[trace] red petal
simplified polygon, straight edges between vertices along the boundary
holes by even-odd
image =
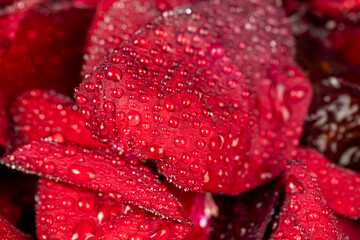
[[[188,191],[184,191],[176,187],[175,185],[164,180],[163,183],[167,188],[178,200],[181,204],[186,213],[188,214],[193,224],[191,231],[188,234],[185,239],[191,240],[195,239],[200,240],[204,240],[208,239],[210,223],[210,219],[214,213],[217,213],[217,207],[214,202],[211,194],[207,193],[200,193]]]
[[[174,188],[172,184],[167,184],[169,189],[178,199],[190,217],[194,225],[192,229],[185,239],[195,239],[199,240],[214,239],[242,239],[253,240],[265,239],[265,235],[268,229],[268,227],[283,194],[283,183],[277,179],[253,190],[238,196],[212,195],[208,193],[204,194],[192,192],[185,192],[179,189]]]
[[[78,109],[71,99],[53,91],[32,90],[24,93],[13,103],[10,111],[15,125],[15,133],[13,137],[13,144],[15,148],[23,145],[33,140],[38,140],[45,137],[52,136],[56,141],[61,142],[67,141],[87,146],[103,146],[100,142],[94,140],[90,131],[85,126],[85,121]]]
[[[182,239],[189,230],[189,226],[180,224],[167,219],[162,218],[133,206],[118,202],[111,201],[92,191],[54,182],[49,180],[42,179],[40,182],[39,199],[37,209],[37,232],[39,239],[74,239],[72,240],[98,239]],[[157,238],[159,230],[165,238]]]
[[[41,1],[28,0],[24,1],[15,1],[12,5],[5,7],[5,11],[0,13],[0,70],[1,74],[0,89],[6,90],[4,93],[6,98],[13,98],[18,94],[27,89],[32,88],[52,88],[62,92],[71,94],[74,86],[79,82],[82,57],[82,50],[86,32],[94,11],[94,8],[86,8],[77,4],[73,1]]]
[[[85,79],[76,96],[87,101],[78,102],[94,133],[117,149],[132,153],[142,159],[155,159],[160,170],[167,178],[186,189],[237,194],[255,187],[277,176],[283,169],[285,157],[298,142],[298,137],[302,130],[301,125],[312,93],[308,83],[290,57],[291,35],[282,10],[272,5],[272,1],[260,4],[241,1],[228,0],[220,4],[214,0],[194,4],[191,9],[181,9],[172,14],[164,14],[164,18],[158,20],[141,31],[120,47],[119,51],[107,58],[91,76]],[[261,22],[273,19],[271,23],[273,31],[263,30]],[[264,11],[263,4],[268,4],[269,11]],[[92,104],[93,99],[100,104]],[[240,11],[229,11],[236,8]],[[253,18],[255,22],[247,22]]]
[[[100,5],[95,15],[94,20],[90,28],[90,32],[86,49],[87,53],[85,56],[85,65],[83,66],[84,74],[90,74],[99,61],[103,61],[104,57],[114,52],[120,43],[129,39],[136,31],[155,18],[155,17],[160,16],[160,12],[156,8],[154,0],[125,0],[121,1],[111,0],[104,0]]]
[[[301,162],[302,161],[292,161],[287,165],[284,178],[285,178],[285,183],[286,195],[280,211],[278,220],[273,225],[274,232],[272,234],[271,239],[323,239],[336,239],[338,240],[346,238],[339,232],[338,226],[338,222],[336,218],[328,207],[314,178],[310,174]]]
[[[0,238],[3,240],[29,240],[33,239],[33,238],[21,232],[9,223],[6,219],[1,216],[0,217]]]
[[[164,190],[160,182],[154,174],[152,174],[148,168],[137,160],[119,156],[119,155],[106,149],[97,148],[89,149],[83,148],[82,146],[66,144],[62,145],[47,141],[39,142],[33,141],[32,143],[19,148],[6,158],[1,161],[9,167],[48,178],[96,190],[113,199],[120,199],[127,203],[132,204],[164,216],[184,222],[188,221],[177,201],[173,196]]]
[[[317,176],[317,181],[328,204],[335,212],[348,217],[356,218],[360,218],[360,177],[358,173],[354,171],[340,167],[336,165],[315,151],[303,149],[298,152],[296,158],[301,158],[307,166],[308,171]]]
[[[13,0],[11,1],[5,1],[6,6],[1,6],[0,19],[0,57],[4,54],[11,45],[11,43],[14,37],[16,32],[19,30],[21,21],[25,18],[30,10],[36,5],[40,3],[44,2],[44,0]]]
[[[90,74],[100,61],[103,61],[106,56],[114,52],[121,43],[129,39],[135,32],[143,27],[147,23],[160,16],[162,11],[171,9],[178,6],[191,2],[196,0],[124,0],[120,1],[116,0],[103,0],[99,5],[90,28],[87,43],[85,59],[85,63],[83,67],[83,74]]]

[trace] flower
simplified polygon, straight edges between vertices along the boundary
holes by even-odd
[[[88,1],[16,0],[0,2],[0,65],[2,94],[0,100],[0,145],[5,153],[0,162],[11,170],[0,169],[4,176],[0,180],[0,185],[15,184],[15,188],[4,187],[0,192],[0,234],[2,239],[56,239],[88,240],[93,239],[330,239],[356,239],[356,221],[360,215],[360,176],[356,171],[337,164],[357,169],[358,146],[357,139],[359,107],[356,81],[348,82],[349,75],[332,76],[343,64],[353,70],[357,60],[345,45],[351,35],[332,32],[325,38],[313,38],[313,22],[304,15],[295,13],[292,28],[306,31],[295,32],[300,42],[297,49],[308,49],[305,53],[298,53],[298,63],[293,56],[294,43],[289,20],[281,6],[270,0],[243,1],[229,0],[192,1],[186,0],[116,0]],[[324,19],[331,18],[346,24],[354,9],[340,5],[308,4],[289,1],[287,10],[296,11],[292,6],[302,6],[300,12],[322,12]],[[333,42],[332,48],[312,49],[328,40]],[[310,60],[309,49],[322,53]],[[324,55],[329,59],[326,66],[320,61]],[[358,76],[355,69],[350,76]]]

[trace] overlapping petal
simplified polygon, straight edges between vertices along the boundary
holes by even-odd
[[[170,218],[184,223],[188,222],[187,218],[181,207],[176,200],[166,189],[148,167],[137,160],[121,156],[106,149],[98,148],[88,149],[78,145],[72,144],[61,144],[53,142],[50,140],[34,141],[16,150],[10,155],[2,159],[2,163],[10,167],[18,170],[75,185],[80,187],[84,187],[98,191],[110,198],[119,201],[132,204],[165,217]]]
[[[83,81],[77,92],[76,97],[89,126],[97,137],[118,150],[134,154],[141,159],[154,159],[163,175],[183,188],[198,191],[222,192],[235,195],[255,187],[277,176],[283,169],[286,156],[298,143],[298,138],[302,130],[301,125],[311,93],[308,83],[294,62],[290,53],[292,41],[287,23],[280,17],[284,13],[270,2],[266,2],[268,11],[264,11],[258,2],[229,1],[220,2],[214,1],[194,3],[191,8],[179,9],[175,12],[168,13],[137,33],[124,43],[119,45],[119,50],[100,63],[95,71]],[[268,18],[274,19],[269,24],[261,24]],[[258,36],[262,37],[261,42],[257,40]],[[274,31],[267,31],[267,26]],[[249,22],[249,17],[255,21]]]

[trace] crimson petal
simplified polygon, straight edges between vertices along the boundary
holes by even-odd
[[[0,11],[0,70],[1,74],[0,89],[5,90],[5,98],[12,99],[21,92],[30,88],[52,88],[62,92],[71,94],[74,86],[79,82],[82,56],[82,51],[85,38],[85,34],[94,12],[94,8],[81,6],[73,0],[55,1],[41,1],[31,0],[21,1],[14,1],[14,2]]]
[[[108,199],[103,195],[97,193],[87,189],[83,189],[54,182],[46,179],[41,179],[38,195],[39,198],[37,208],[37,232],[39,239],[71,239],[75,240],[90,239],[150,239],[154,240],[169,239],[182,239],[189,230],[189,226],[180,224],[168,219],[162,218],[151,213],[140,209],[132,205],[125,204],[120,201],[116,202]]]
[[[0,217],[0,238],[3,240],[32,240],[33,238],[21,232],[9,223],[6,219],[1,216]]]
[[[273,223],[273,227],[274,231],[271,236],[270,240],[285,239],[338,239],[336,240],[346,239],[339,230],[338,221],[332,212],[328,207],[316,182],[316,179],[313,178],[301,161],[290,161],[286,168],[284,179],[285,179],[285,185],[286,195],[276,222]]]
[[[189,222],[177,200],[166,190],[154,174],[143,164],[136,159],[130,159],[119,155],[104,148],[99,148],[87,149],[81,146],[73,144],[60,144],[44,140],[46,141],[34,141],[18,149],[6,158],[2,158],[2,163],[11,168],[16,168],[21,171],[72,184],[80,187],[84,187],[98,191],[113,199],[120,199],[126,203],[132,204],[165,217],[174,219],[180,222]]]
[[[323,195],[331,209],[337,213],[347,217],[356,218],[360,218],[360,175],[356,172],[336,165],[316,151],[309,149],[299,149],[296,158],[302,159],[307,166],[307,170],[313,175],[317,176],[317,182],[321,189]]]
[[[301,124],[311,96],[309,84],[295,64],[290,53],[291,43],[290,32],[282,10],[274,6],[272,1],[260,4],[256,2],[227,0],[221,3],[214,1],[197,2],[190,8],[179,9],[174,12],[168,13],[133,36],[129,41],[119,46],[120,50],[107,58],[80,86],[76,96],[84,101],[78,101],[90,127],[97,136],[104,141],[108,141],[114,148],[133,153],[141,159],[155,159],[159,169],[168,178],[183,188],[198,191],[222,192],[235,195],[255,187],[274,178],[283,170],[284,161],[292,148],[298,144],[298,138],[302,130]],[[269,32],[262,28],[262,22],[268,19],[273,19],[269,25],[273,31]],[[267,4],[266,12],[262,4]],[[255,22],[247,22],[253,18]]]
[[[94,19],[90,28],[87,42],[86,53],[84,57],[85,61],[83,68],[83,75],[89,74],[95,68],[99,61],[101,61],[108,55],[114,52],[121,43],[129,39],[136,31],[140,29],[146,24],[161,15],[161,11],[168,10],[181,5],[194,1],[195,0],[114,0],[103,0],[100,3],[95,14]]]
[[[70,98],[52,91],[45,91],[36,89],[21,94],[13,103],[10,110],[14,124],[14,128],[15,132],[11,135],[12,139],[13,148],[19,147],[33,140],[39,140],[42,138],[50,136],[60,142],[67,141],[87,146],[103,146],[100,142],[94,140],[90,131],[85,126],[85,122],[78,108]]]
[[[83,68],[84,74],[90,73],[96,66],[98,62],[103,60],[105,56],[109,55],[117,48],[120,43],[127,40],[139,29],[159,15],[161,14],[156,8],[154,0],[123,0],[119,1],[113,0],[106,0],[101,2],[95,15],[93,23],[89,30],[89,34],[87,42],[86,51],[87,52],[84,57],[85,61]]]

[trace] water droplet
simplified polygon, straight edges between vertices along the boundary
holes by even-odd
[[[120,70],[121,69],[119,69],[115,67],[108,67],[108,69],[107,69],[105,74],[106,78],[115,82],[119,82],[122,78],[122,74]]]
[[[224,56],[225,54],[225,50],[222,44],[218,43],[216,44],[214,44],[210,47],[209,52],[211,57],[216,58],[220,58]]]
[[[106,101],[104,105],[104,110],[109,113],[112,112],[116,111],[115,110],[115,107],[113,103],[109,101]]]
[[[78,206],[81,211],[87,212],[91,212],[94,208],[94,202],[89,198],[81,198],[78,202]]]
[[[298,87],[294,87],[288,91],[287,97],[290,101],[297,102],[301,101],[306,95],[308,91],[308,89],[304,87],[300,86],[296,86]]]
[[[179,127],[179,122],[178,118],[174,117],[170,117],[169,120],[169,126],[173,128],[175,128]]]
[[[42,169],[42,171],[46,174],[50,174],[55,172],[56,168],[54,163],[52,162],[49,162],[45,163]]]
[[[181,160],[185,163],[190,163],[191,161],[191,156],[188,154],[184,153],[181,158]]]
[[[290,201],[288,206],[290,210],[291,211],[295,213],[299,211],[300,209],[300,205],[296,202],[292,200],[293,201]]]
[[[307,214],[307,218],[311,221],[315,221],[319,219],[320,218],[320,214],[316,211],[312,211]]]
[[[303,193],[304,189],[303,185],[292,175],[290,175],[287,180],[285,189],[287,193]]]
[[[148,151],[148,155],[150,159],[152,159],[156,160],[160,159],[164,157],[164,152],[162,147],[155,145],[151,146],[150,146]]]
[[[205,137],[206,137],[210,136],[211,132],[211,128],[207,126],[204,126],[200,128],[200,134]]]
[[[128,120],[129,126],[138,126],[141,122],[141,114],[139,112],[135,111],[134,111],[130,113],[127,118]]]
[[[78,94],[75,99],[76,99],[76,102],[80,104],[85,104],[88,100],[85,96]]]
[[[190,107],[191,103],[191,99],[188,97],[183,97],[182,101],[182,105],[185,109],[186,108]]]
[[[167,100],[166,102],[165,100],[165,109],[170,112],[174,112],[175,110],[175,105],[171,100]]]
[[[143,37],[137,37],[133,40],[133,44],[140,47],[147,48],[149,46],[149,42],[148,39],[147,39]]]
[[[149,224],[145,222],[141,223],[139,225],[139,230],[144,232],[149,231],[150,227],[150,224]]]
[[[270,92],[270,98],[272,105],[273,111],[275,115],[279,120],[283,122],[287,122],[290,119],[291,115],[290,111],[286,103],[285,96],[285,86],[281,84],[277,84],[276,86],[271,87]]]
[[[187,141],[185,137],[183,137],[179,136],[181,137],[176,137],[174,140],[175,147],[176,145],[177,147],[182,148],[186,147]]]
[[[195,163],[191,163],[190,166],[190,170],[193,172],[197,172],[201,171],[201,169],[199,165]]]
[[[122,97],[123,93],[122,89],[116,88],[114,90],[113,88],[112,94],[115,98],[119,98]]]
[[[88,181],[94,178],[95,178],[95,172],[92,168],[88,167],[81,166],[77,164],[71,164],[69,168],[69,176],[74,179],[80,181]]]

